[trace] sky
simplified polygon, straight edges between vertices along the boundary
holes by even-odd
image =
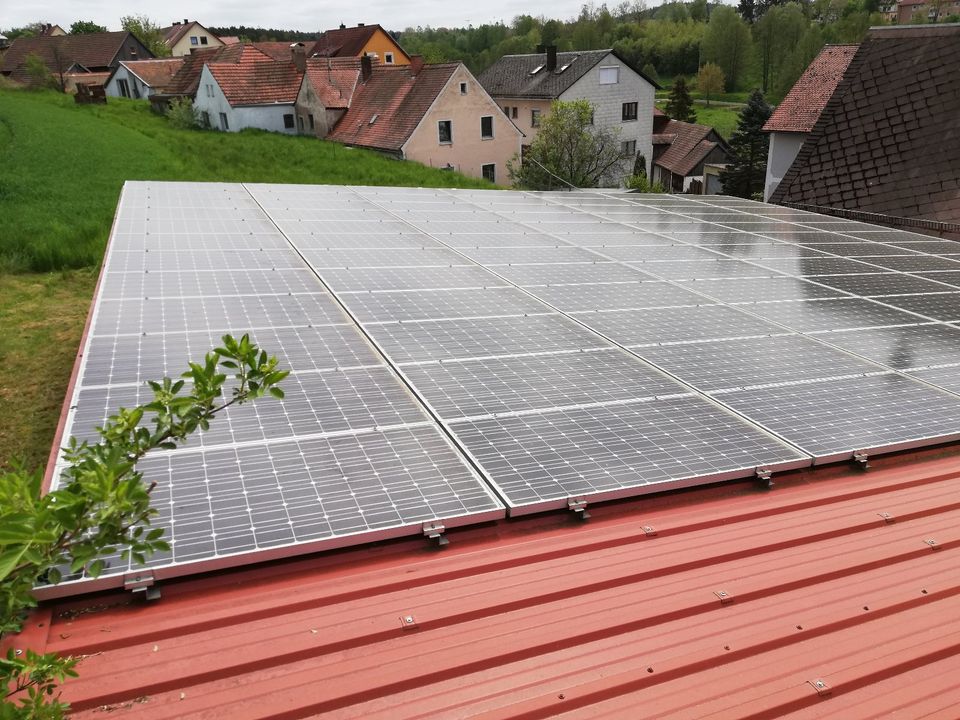
[[[311,31],[335,28],[342,23],[349,25],[378,23],[390,30],[401,30],[419,25],[437,27],[452,27],[499,22],[509,23],[520,13],[566,20],[578,15],[584,0],[526,0],[522,1],[490,0],[476,4],[469,2],[439,2],[435,0],[366,0],[362,3],[352,2],[266,3],[260,0],[142,0],[132,3],[127,0],[87,0],[79,2],[39,0],[31,3],[3,1],[0,5],[0,28],[8,29],[40,21],[58,24],[67,30],[75,20],[91,20],[112,30],[120,30],[120,17],[133,14],[145,15],[162,27],[187,18],[208,26],[245,26]]]

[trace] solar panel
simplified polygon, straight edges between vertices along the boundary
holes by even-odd
[[[414,532],[428,519],[453,525],[564,506],[573,501],[610,498],[849,458],[857,451],[882,452],[960,437],[960,327],[960,263],[946,241],[734,198],[645,195],[606,191],[532,193],[405,188],[128,183],[123,195],[67,427],[84,436],[118,406],[143,401],[143,381],[174,372],[212,346],[222,332],[247,333],[292,369],[285,401],[234,408],[210,432],[177,451],[149,457],[143,469],[160,482],[155,501],[175,540],[171,555],[151,561],[158,572],[173,572]]]

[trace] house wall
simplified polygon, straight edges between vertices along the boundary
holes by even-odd
[[[191,54],[192,50],[220,47],[224,45],[216,36],[196,23],[175,45],[171,47],[171,55],[175,57],[183,56]],[[201,38],[207,38],[207,45],[202,44]],[[193,44],[191,38],[196,38],[196,44]]]
[[[109,67],[105,67],[99,68],[89,67],[90,71],[105,70],[111,70],[118,65],[120,61],[137,60],[149,59],[154,58],[153,53],[137,39],[132,34],[128,34],[122,46],[112,61]]]
[[[147,85],[132,72],[129,71],[126,67],[121,65],[105,87],[106,95],[112,97],[123,97],[119,85],[118,80],[122,79],[126,81],[130,93],[130,97],[136,99],[140,98],[145,99],[150,97],[155,92],[154,88]]]
[[[385,56],[387,52],[392,52],[394,56],[393,65],[409,65],[409,61],[407,57],[392,38],[385,32],[378,28],[364,47],[361,54],[376,54],[382,64],[386,64]]]
[[[595,66],[558,98],[564,101],[586,99],[595,106],[594,123],[596,127],[604,129],[619,129],[620,142],[635,140],[637,153],[645,156],[649,172],[653,152],[652,140],[655,87],[614,56],[610,54]],[[599,81],[600,67],[619,66],[618,83],[601,85]],[[637,120],[623,122],[622,117],[622,105],[628,102],[638,102]],[[617,184],[621,184],[633,171],[633,158],[623,162],[621,175]]]
[[[522,135],[464,66],[460,66],[453,74],[446,86],[402,149],[406,159],[414,160],[433,167],[445,167],[449,165],[463,174],[473,177],[482,177],[482,166],[489,163],[495,165],[495,183],[505,186],[511,183],[507,170],[507,162],[520,152]],[[438,122],[442,120],[452,120],[452,143],[439,144]],[[481,117],[487,115],[493,118],[493,139],[481,139]],[[467,82],[467,94],[461,95],[460,82]]]
[[[501,109],[518,107],[517,118],[513,119],[511,110],[510,117],[513,123],[524,134],[523,145],[531,144],[540,130],[532,125],[532,112],[535,108],[541,112],[541,120],[550,112],[551,100],[537,100],[499,97],[495,97],[495,101]]]
[[[795,133],[773,132],[770,133],[764,190],[764,201],[768,200],[792,164],[804,142],[807,137],[807,133]]]
[[[304,131],[300,134],[313,135],[320,138],[326,137],[332,127],[329,122],[330,118],[327,110],[316,93],[311,83],[305,79],[301,86],[295,106],[295,110],[298,120],[302,120]],[[310,130],[309,119],[312,114],[314,121],[314,129]]]
[[[297,134],[296,123],[293,128],[286,128],[284,122],[284,114],[295,114],[294,104],[277,104],[265,106],[248,106],[232,107],[206,65],[202,70],[194,105],[198,111],[209,113],[211,128],[220,129],[219,113],[223,113],[227,116],[229,132],[236,132],[246,128],[253,128],[293,135]],[[212,98],[207,89],[212,85]]]

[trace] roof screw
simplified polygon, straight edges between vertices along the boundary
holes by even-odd
[[[15,649],[15,654],[16,656],[20,656],[23,654],[23,650],[18,648],[19,649]]]
[[[406,616],[404,619],[405,623],[410,624],[414,623],[414,618],[411,616]]]
[[[825,683],[821,680],[816,680],[815,685],[818,689],[822,689],[825,687]]]

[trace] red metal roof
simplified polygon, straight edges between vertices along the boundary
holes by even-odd
[[[826,45],[811,63],[770,117],[763,127],[764,131],[809,133],[813,128],[849,65],[859,46],[855,43],[844,45]]]
[[[451,545],[435,551],[419,540],[403,540],[171,582],[158,602],[143,603],[120,591],[45,605],[28,623],[32,648],[84,656],[78,678],[65,684],[65,698],[73,702],[77,717],[191,718],[231,717],[439,718],[654,717],[691,718],[956,717],[960,699],[960,459],[956,447],[881,459],[866,474],[839,466],[785,475],[771,492],[746,484],[730,484],[595,506],[587,524],[555,512],[449,532]]]

